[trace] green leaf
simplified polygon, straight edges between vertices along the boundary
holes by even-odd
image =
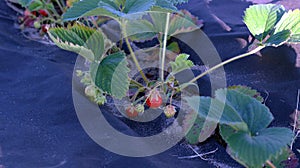
[[[155,0],[142,0],[144,1],[138,0],[126,0],[125,5],[123,12],[127,14],[129,14],[139,12],[143,12],[148,10],[155,4]]]
[[[188,54],[180,54],[176,57],[175,62],[171,61],[170,64],[172,69],[172,73],[175,74],[184,70],[189,69],[193,66],[194,66],[194,63],[192,61],[188,60],[189,56]]]
[[[35,0],[31,2],[28,6],[28,10],[31,11],[36,11],[44,8],[44,4],[40,1],[42,0]]]
[[[103,33],[98,30],[94,29],[81,25],[75,24],[74,26],[67,28],[51,28],[48,33],[50,37],[56,44],[58,46],[63,49],[77,53],[84,57],[92,62],[92,61],[99,60],[101,59],[104,53],[104,49],[105,45],[104,38],[102,34]]]
[[[115,15],[119,16],[123,16],[125,14],[120,10],[120,6],[118,6],[118,5],[113,2],[115,1],[103,0],[105,1],[101,0],[98,4],[98,7],[102,8],[110,12]]]
[[[79,1],[73,4],[73,6],[64,13],[63,16],[62,15],[64,21],[68,21],[75,20],[81,17],[90,16],[99,16],[97,15],[107,16],[113,18],[117,18],[117,16],[111,12],[104,8],[104,7],[108,8],[112,2],[108,0],[106,0],[103,2],[100,0],[81,0],[83,1]],[[107,6],[98,6],[100,1],[102,2],[102,5],[104,4]]]
[[[226,105],[231,107],[246,124],[249,132],[253,135],[254,135],[260,130],[267,127],[271,122],[273,120],[273,116],[272,114],[266,106],[259,101],[252,97],[234,90],[222,89],[220,89],[216,91],[215,95],[215,99],[219,100],[221,102],[226,102]],[[225,113],[226,109],[225,107],[224,111]]]
[[[173,42],[167,46],[167,50],[171,51],[178,54],[180,53],[180,48],[177,42]]]
[[[276,34],[285,30],[289,30],[291,33],[291,37],[289,41],[287,42],[295,43],[300,42],[299,38],[300,34],[300,10],[298,9],[294,10],[291,10],[284,14],[279,22],[276,24],[274,34]]]
[[[114,1],[117,6],[125,6],[125,4],[126,0],[116,0]]]
[[[110,17],[114,19],[118,19],[118,17],[123,17],[129,14],[140,12],[143,12],[151,9],[151,7],[155,4],[155,0],[140,1],[142,0],[125,0],[127,1],[121,0],[112,1],[110,0],[83,0],[76,3],[74,3],[72,7],[63,15],[63,19],[66,21],[78,19],[78,18],[86,16],[106,16]]]
[[[106,57],[102,60],[97,69],[97,71],[95,79],[95,84],[102,90],[115,97],[120,99],[126,96],[127,90],[128,92],[130,82],[129,81],[128,74],[130,70],[127,66],[128,63],[125,56],[125,53],[121,52],[120,52],[113,54]]]
[[[157,7],[171,10],[176,11],[177,9],[176,5],[188,2],[188,0],[156,0],[155,6]]]
[[[147,20],[145,19],[146,18],[134,20],[136,19],[131,20],[127,20],[126,26],[126,30],[128,35],[132,40],[137,41],[144,41],[153,39],[159,33],[164,33],[166,25],[167,15],[166,13],[158,12],[149,12],[150,18],[152,18]],[[177,34],[189,32],[193,31],[200,28],[202,26],[202,22],[200,25],[198,19],[190,14],[190,13],[186,11],[181,12],[185,15],[173,14],[170,15],[170,19],[168,35],[173,36]]]
[[[177,8],[171,1],[167,0],[156,0],[155,7],[157,7],[153,9],[156,10],[159,8],[167,9],[172,11],[176,11],[177,9]]]
[[[217,126],[217,123],[215,122],[209,121],[204,119],[199,116],[198,117],[198,113],[194,111],[188,114],[187,114],[183,122],[183,128],[185,132],[187,132],[185,139],[191,144],[195,144],[203,142],[209,138],[214,132]]]
[[[22,7],[26,7],[34,0],[18,0],[18,3],[21,4]]]
[[[263,104],[254,98],[247,95],[234,90],[220,89],[216,91],[216,96],[214,99],[206,97],[201,97],[197,96],[186,98],[187,103],[188,102],[189,106],[193,108],[193,110],[198,111],[199,115],[200,116],[208,120],[220,123],[221,124],[230,125],[241,130],[249,131],[254,136],[257,131],[267,127],[273,119],[273,117],[268,108]]]
[[[277,47],[284,44],[285,43],[289,41],[291,37],[291,33],[290,30],[284,30],[282,31],[277,33],[270,36],[270,37],[264,44],[264,45],[269,46]]]
[[[178,34],[191,32],[201,28],[203,26],[202,22],[199,21],[197,17],[194,16],[189,12],[185,10],[181,10],[182,14],[181,15],[175,14],[172,15],[170,22],[169,30],[169,34],[172,36],[174,36]]]
[[[149,14],[151,18],[153,27],[153,31],[157,33],[163,33],[165,31],[167,14],[166,13],[158,12],[150,12]]]
[[[128,20],[126,23],[126,33],[131,40],[136,41],[144,41],[153,39],[156,35],[156,33],[152,30],[154,29],[152,23],[148,22],[150,21],[144,20],[139,19],[137,20]]]
[[[261,102],[261,104],[264,100],[263,98],[257,90],[251,88],[251,87],[240,85],[236,85],[228,87],[229,90],[234,90],[249,96],[254,98]]]
[[[199,23],[197,18],[193,16],[188,12],[187,11],[183,11],[183,15],[178,14],[174,14],[170,15],[170,18],[168,35],[173,36],[178,35],[176,34],[191,32],[198,29],[202,27],[202,23]],[[150,15],[152,19],[153,24],[154,32],[161,33],[165,33],[166,22],[167,18],[167,14],[165,13],[150,13]]]
[[[252,35],[261,42],[266,38],[266,37],[272,30],[276,24],[280,19],[284,13],[285,9],[282,5],[268,4],[261,4],[257,5],[253,5],[246,9],[244,19],[244,21]]]
[[[295,154],[290,150],[291,149],[287,147],[281,151],[277,156],[273,156],[270,160],[275,167],[278,168],[284,168],[288,167],[288,163],[292,161],[292,159],[296,158],[295,157]],[[272,168],[268,165],[266,165],[267,168]]]
[[[246,167],[262,167],[265,162],[275,156],[279,155],[287,146],[292,140],[293,134],[291,130],[287,128],[269,128],[263,129],[259,131],[254,135],[250,135],[249,133],[244,131],[234,130],[229,126],[221,125],[220,128],[220,132],[222,136],[228,144],[229,152],[230,155]]]
[[[228,105],[223,103],[216,99],[213,99],[208,97],[192,96],[193,97],[189,97],[185,98],[188,104],[193,110],[198,112],[199,116],[209,121],[217,123],[226,124],[234,126],[245,129],[247,129],[245,124],[238,112],[234,109]]]

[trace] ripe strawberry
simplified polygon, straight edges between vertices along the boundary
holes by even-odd
[[[162,102],[162,98],[159,92],[160,91],[156,91],[158,90],[156,89],[152,91],[146,101],[146,103],[150,108],[155,109],[161,106]]]
[[[34,16],[37,16],[37,12],[35,11],[34,11],[30,13]]]
[[[49,28],[49,26],[47,25],[42,25],[41,28],[42,32],[47,33]]]
[[[165,114],[167,118],[169,118],[173,117],[176,113],[177,112],[175,108],[175,106],[171,105],[169,105],[165,107],[164,114]]]
[[[41,9],[37,12],[39,12],[39,14],[45,17],[49,16],[48,15],[48,12],[45,10]]]
[[[129,118],[133,118],[138,116],[138,112],[136,108],[132,105],[131,105],[127,107],[126,110],[126,114]]]

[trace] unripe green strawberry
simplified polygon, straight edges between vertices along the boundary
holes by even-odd
[[[140,104],[137,104],[135,107],[138,113],[143,114],[145,109],[144,105]]]
[[[167,105],[164,110],[164,113],[167,118],[171,118],[175,115],[177,111],[176,112],[175,106],[171,105]]]
[[[76,76],[81,77],[84,75],[84,72],[80,70],[76,70]]]
[[[39,21],[35,21],[34,23],[34,27],[37,29],[41,28],[41,25]]]
[[[85,89],[85,94],[90,97],[96,97],[96,90],[95,86],[91,85],[88,85]]]
[[[95,100],[95,101],[98,105],[102,105],[106,103],[107,100],[105,96],[101,94],[97,94]]]

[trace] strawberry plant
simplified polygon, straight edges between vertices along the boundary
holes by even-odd
[[[24,11],[22,15],[22,16],[19,17],[20,28],[22,29],[29,28],[34,28],[40,31],[40,35],[45,35],[47,32],[50,25],[63,26],[63,22],[61,16],[67,9],[67,8],[71,7],[73,3],[79,1],[77,0],[7,0],[15,6],[16,3],[23,7]]]
[[[91,64],[89,72],[77,72],[83,78],[83,82],[87,87],[92,84],[102,90],[97,94],[102,96],[109,95],[119,98],[126,96],[130,86],[138,87],[136,94],[132,98],[132,104],[140,103],[141,99],[137,99],[140,92],[147,93],[142,100],[142,104],[146,104],[151,108],[158,108],[164,103],[160,94],[161,88],[168,87],[168,91],[175,88],[169,84],[174,82],[169,78],[165,81],[149,81],[143,71],[135,55],[131,46],[130,40],[135,41],[149,40],[155,38],[157,33],[152,32],[164,33],[166,25],[161,25],[160,20],[167,16],[167,13],[150,13],[146,14],[151,18],[151,21],[145,20],[139,16],[135,19],[126,19],[127,13],[140,12],[147,10],[156,11],[175,11],[175,5],[180,2],[169,2],[163,5],[161,1],[130,2],[128,1],[117,2],[93,0],[95,1],[81,1],[73,5],[63,16],[65,21],[77,19],[84,16],[108,16],[118,22],[122,30],[122,35],[132,58],[140,74],[144,81],[145,85],[127,77],[130,70],[127,68],[128,62],[126,58],[126,53],[122,50],[122,46],[110,40],[107,35],[102,32],[100,28],[89,27],[80,23],[76,23],[66,28],[54,28],[50,29],[49,34],[50,38],[61,48],[78,53],[86,59]],[[198,20],[186,11],[183,12],[188,14],[181,16],[177,14],[168,15],[170,18],[170,30],[173,35],[191,31],[201,28],[201,23],[194,25]],[[188,56],[182,53],[172,64],[173,74],[183,70],[192,66],[192,62],[188,60]],[[136,27],[143,29],[145,28],[151,31],[145,35],[141,34],[135,34]],[[161,34],[159,38],[159,44],[163,46],[163,37]],[[97,102],[102,105],[105,101]],[[142,5],[141,9],[137,8]],[[156,91],[158,87],[160,91]]]
[[[60,48],[74,52],[85,58],[89,67],[88,71],[77,70],[78,75],[85,86],[86,95],[99,105],[105,104],[107,96],[121,99],[125,97],[129,98],[131,104],[125,108],[125,115],[131,119],[145,114],[145,107],[164,111],[166,118],[173,118],[177,112],[175,108],[180,108],[175,101],[184,89],[194,84],[199,79],[217,69],[231,62],[254,54],[266,47],[277,47],[287,43],[300,43],[300,10],[286,11],[283,6],[270,4],[250,6],[245,12],[244,21],[257,43],[253,44],[254,49],[246,53],[231,58],[219,64],[213,66],[199,75],[183,83],[179,83],[175,75],[194,66],[187,54],[178,54],[175,59],[168,62],[169,72],[166,68],[167,49],[175,46],[167,46],[170,37],[180,34],[194,31],[200,29],[202,25],[196,18],[186,11],[178,11],[175,5],[186,1],[166,0],[149,0],[145,1],[133,0],[83,0],[76,3],[63,14],[63,21],[73,21],[66,28],[62,27],[50,28],[48,32],[49,36]],[[280,165],[292,155],[292,151],[287,149],[293,137],[293,133],[289,128],[273,127],[268,127],[273,119],[273,115],[263,102],[263,99],[257,91],[245,86],[233,86],[228,88],[216,90],[214,97],[206,97],[195,95],[183,99],[192,113],[187,114],[183,124],[188,142],[195,144],[204,141],[211,136],[214,130],[219,126],[220,134],[227,144],[227,151],[230,156],[246,167],[258,167]],[[137,56],[138,52],[133,48],[134,42],[143,42],[155,39],[161,49],[158,54],[160,69],[155,78],[151,78],[142,67]],[[111,39],[111,34],[106,34],[102,28],[103,24],[94,21],[92,27],[87,23],[81,23],[75,22],[83,17],[105,17],[118,24],[120,31],[118,41]],[[131,60],[137,69],[140,80],[129,75],[132,69],[128,66]],[[122,46],[125,42],[126,47]]]

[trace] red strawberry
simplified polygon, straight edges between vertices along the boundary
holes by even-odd
[[[131,118],[137,117],[138,116],[138,112],[136,108],[132,105],[130,105],[130,106],[126,108],[126,115]]]
[[[156,89],[151,92],[150,93],[149,97],[147,98],[146,103],[150,108],[155,109],[161,106],[162,102],[162,98],[158,90]]]
[[[39,14],[45,17],[49,16],[48,15],[48,12],[45,10],[41,9],[37,12],[39,12]]]
[[[49,25],[45,25],[45,24],[41,26],[41,30],[45,33],[47,33],[49,28]]]
[[[37,12],[35,11],[34,11],[30,13],[34,16],[37,16]]]

